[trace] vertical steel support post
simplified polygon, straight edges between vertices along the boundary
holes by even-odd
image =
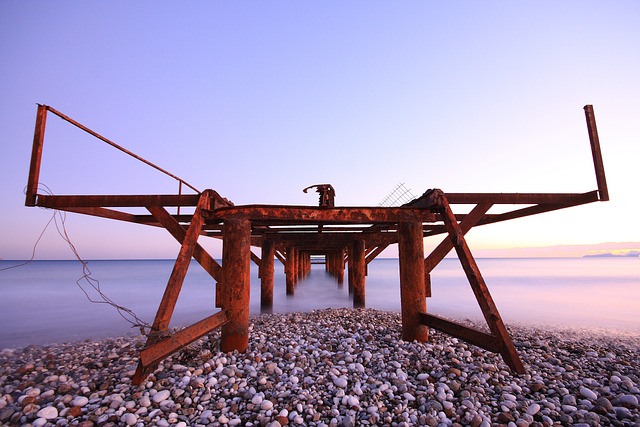
[[[307,271],[306,270],[306,261],[307,253],[303,251],[299,251],[298,256],[298,279],[303,279],[306,275]]]
[[[274,270],[275,250],[275,244],[273,240],[265,239],[262,245],[261,276],[261,309],[269,309],[273,307]]]
[[[286,285],[286,295],[294,295],[295,291],[295,271],[293,265],[295,261],[294,248],[289,246],[286,250],[285,275]]]
[[[426,313],[426,303],[424,263],[423,230],[422,224],[418,222],[401,222],[398,229],[398,242],[400,278],[402,329],[402,340],[411,341],[415,340],[423,342],[428,341],[428,328],[420,322],[420,313]]]
[[[353,248],[353,242],[351,242],[347,248],[348,258],[348,265],[347,269],[348,281],[348,289],[349,295],[352,295],[354,291],[355,273],[355,268],[354,264],[355,262],[353,254],[354,249]]]
[[[223,292],[224,296],[223,307],[227,314],[228,322],[222,328],[220,349],[224,352],[236,351],[243,352],[248,348],[250,291],[250,268],[251,258],[250,254],[251,232],[251,224],[249,220],[232,218],[224,220],[223,255]]]
[[[366,266],[365,257],[366,253],[365,246],[365,241],[361,239],[353,241],[353,248],[352,255],[354,275],[353,292],[353,308],[364,308],[366,301],[365,289],[366,285]]]
[[[291,271],[292,283],[294,287],[297,285],[299,273],[298,264],[298,260],[299,252],[297,248],[296,247],[292,247],[291,252]]]
[[[344,248],[340,248],[335,255],[335,265],[337,276],[337,283],[342,286],[344,282],[345,259],[345,252]]]
[[[588,131],[592,153],[598,188],[599,197],[600,201],[608,201],[609,197],[607,184],[599,140],[594,111],[592,105],[586,105],[584,108]]]
[[[43,149],[46,121],[48,108],[44,105],[38,105],[32,150],[26,195],[25,206],[35,206],[36,204],[42,155]]]

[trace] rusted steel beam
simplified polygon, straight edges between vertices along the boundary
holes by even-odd
[[[381,244],[367,254],[366,259],[366,263],[368,264],[372,261],[386,249],[389,245],[387,244]]]
[[[157,206],[150,206],[146,208],[151,212],[153,216],[176,240],[182,244],[186,237],[186,231],[164,208]],[[220,283],[222,279],[222,268],[214,258],[210,256],[204,248],[196,242],[193,253],[193,257],[216,282]]]
[[[375,227],[369,224],[332,225],[328,226],[320,225],[316,226],[308,225],[293,225],[271,226],[265,226],[260,221],[253,222],[253,233],[282,235],[295,234],[301,234],[310,235],[317,234],[324,235],[364,233],[372,235],[386,232],[390,228],[395,231],[396,223],[381,223]]]
[[[444,258],[453,248],[453,244],[450,239],[446,238],[424,259],[424,269],[425,279],[424,277],[425,295],[430,299],[432,295],[431,282],[431,272]],[[460,224],[460,228],[464,234],[467,234],[485,215],[492,205],[491,203],[481,203],[475,206],[468,215],[466,215]],[[446,228],[442,231],[446,233]]]
[[[286,259],[285,257],[280,251],[276,250],[275,254],[276,258],[280,261],[282,265],[286,265]]]
[[[585,203],[585,194],[581,193],[445,193],[450,205],[457,204],[478,204],[486,202],[496,204],[560,204],[581,203]]]
[[[501,342],[501,349],[500,353],[508,366],[516,372],[521,374],[525,372],[524,368],[506,328],[478,267],[465,240],[464,235],[452,212],[446,197],[443,193],[440,199],[441,207],[441,215],[465,273],[485,319],[493,336]]]
[[[261,275],[261,308],[265,309],[269,309],[273,307],[274,270],[275,249],[275,245],[273,241],[268,239],[263,242],[262,246]]]
[[[401,221],[435,221],[435,216],[426,209],[400,208],[376,208],[364,207],[330,208],[294,206],[259,205],[245,205],[221,208],[208,212],[208,219],[212,220],[235,217],[249,219],[253,221],[282,221],[293,224],[315,223],[313,224],[332,223],[340,224],[351,223],[396,222]]]
[[[141,350],[140,355],[140,360],[143,366],[150,366],[156,364],[172,354],[204,336],[219,327],[223,326],[228,321],[226,312],[222,310],[200,321],[162,339]]]
[[[501,343],[493,336],[484,332],[444,319],[440,317],[425,313],[420,313],[420,320],[422,324],[438,330],[454,337],[459,338],[469,343],[498,354],[501,350]]]
[[[353,264],[353,269],[354,273],[353,276],[353,308],[364,308],[366,304],[366,283],[365,240],[355,240],[352,245],[352,250],[350,260]]]
[[[53,196],[47,195],[39,195],[37,201],[37,206],[52,208],[89,207],[136,207],[159,206],[172,206],[193,207],[197,205],[200,195],[194,194],[192,195],[57,195]]]
[[[193,257],[201,227],[204,221],[202,214],[203,209],[207,208],[209,203],[209,196],[206,192],[201,195],[190,225],[184,236],[180,250],[160,304],[152,327],[154,332],[167,330],[169,324],[191,259]]]
[[[264,236],[279,243],[292,243],[298,245],[306,245],[315,246],[318,244],[324,244],[328,242],[335,242],[340,245],[345,244],[355,239],[364,239],[376,246],[380,244],[389,244],[394,243],[397,239],[397,234],[393,232],[370,233],[365,231],[359,232],[339,233],[283,233],[266,233]]]
[[[438,265],[453,248],[453,244],[450,238],[446,238],[433,250],[425,260],[425,273],[430,274],[433,269]],[[463,234],[465,234],[481,220],[492,205],[491,203],[481,203],[474,207],[470,212],[460,223],[460,228]],[[430,295],[430,290],[428,290],[428,294]]]
[[[599,199],[602,201],[609,201],[609,196],[605,172],[601,151],[593,106],[587,104],[584,108],[593,159],[599,195]]]
[[[146,215],[137,215],[110,209],[95,207],[90,207],[88,208],[69,208],[59,209],[68,212],[76,213],[121,221],[156,226],[161,226],[152,216]]]
[[[30,165],[26,194],[25,205],[28,206],[36,206],[37,198],[42,155],[43,150],[47,113],[47,108],[43,105],[38,105],[36,119]]]
[[[255,264],[259,267],[261,264],[261,260],[256,254],[251,251],[250,254],[251,259],[254,263]],[[260,277],[260,273],[259,272],[258,277]]]
[[[426,304],[424,263],[423,232],[422,225],[416,221],[411,223],[400,223],[398,234],[398,242],[400,278],[402,329],[402,340],[411,341],[415,340],[423,342],[428,341],[428,328],[421,323],[419,315],[427,311]]]
[[[485,225],[524,217],[552,211],[580,205],[598,201],[598,191],[591,191],[593,192],[584,193],[580,199],[574,199],[570,202],[562,204],[541,204],[524,208],[498,214],[487,214],[477,225]]]
[[[242,219],[229,219],[224,222],[223,257],[223,307],[227,313],[228,322],[222,328],[220,348],[224,352],[238,351],[243,353],[248,347],[250,291],[250,234],[251,226],[249,221]]]

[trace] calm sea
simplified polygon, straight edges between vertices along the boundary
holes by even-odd
[[[562,258],[510,259],[477,259],[479,266],[505,323],[583,328],[591,330],[607,330],[618,333],[640,334],[640,258]],[[82,288],[75,282],[83,275],[82,266],[78,261],[34,261],[22,267],[0,271],[0,348],[83,340],[139,333],[108,304],[90,302],[84,292],[93,300],[100,300],[98,292],[82,280]],[[130,309],[145,322],[151,324],[173,265],[173,260],[103,260],[88,262],[92,278],[96,279],[102,292],[115,303]],[[339,286],[324,270],[324,265],[314,265],[308,278],[297,285],[295,296],[286,297],[283,266],[276,262],[273,312],[288,312],[351,306],[347,285]],[[445,259],[432,274],[432,297],[427,300],[428,312],[457,319],[482,319],[481,313],[457,259]],[[173,315],[172,326],[186,326],[217,311],[214,307],[214,281],[193,261]],[[369,266],[366,287],[366,303],[369,308],[400,311],[398,260],[394,259],[375,259]],[[257,267],[252,264],[251,299],[251,315],[260,314],[260,282],[257,276]],[[10,261],[0,261],[0,270],[17,263]]]

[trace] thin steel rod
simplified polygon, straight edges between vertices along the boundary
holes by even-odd
[[[201,192],[196,188],[179,177],[171,173],[121,146],[83,125],[60,112],[49,106],[46,106],[47,109],[62,119],[77,127],[95,137],[130,156],[144,163],[184,184],[199,194]]]

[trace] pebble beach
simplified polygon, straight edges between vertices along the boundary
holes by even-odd
[[[5,425],[46,426],[286,426],[349,426],[372,425],[405,426],[540,426],[563,425],[586,426],[640,426],[640,337],[632,334],[620,335],[594,331],[508,326],[527,372],[524,376],[511,373],[500,357],[431,329],[429,343],[402,342],[400,314],[369,309],[328,309],[301,313],[259,315],[251,318],[249,349],[244,353],[222,353],[218,351],[219,333],[213,333],[166,360],[138,387],[131,383],[143,337],[128,337],[0,350],[0,424]]]

